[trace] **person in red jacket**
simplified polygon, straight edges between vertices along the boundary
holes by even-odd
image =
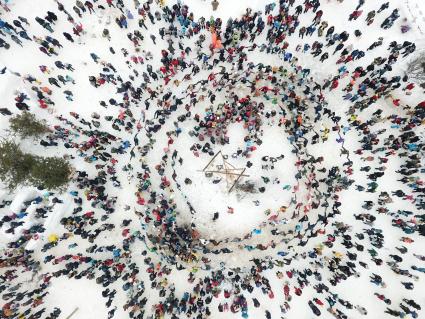
[[[409,83],[405,88],[404,90],[408,90],[408,91],[412,90],[415,86],[414,83]]]

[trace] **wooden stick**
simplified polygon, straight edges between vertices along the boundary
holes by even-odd
[[[220,150],[210,161],[205,167],[202,171],[204,171],[213,161],[218,155],[219,154],[222,152]]]
[[[227,169],[226,161],[223,155],[224,154],[221,154],[222,158],[223,164],[224,165],[226,174],[224,175],[226,175],[226,179],[227,189],[229,189],[229,177]]]
[[[78,306],[77,308],[75,308],[71,314],[64,319],[69,319],[79,310]]]
[[[234,169],[235,169],[237,168],[230,163],[228,162],[225,162],[232,167]]]
[[[230,195],[230,193],[233,189],[234,187],[242,176],[246,169],[245,167],[242,172],[236,180],[232,187],[230,188],[229,193]]]
[[[243,168],[227,168],[229,169],[224,169],[224,171],[230,171],[243,170]],[[199,172],[216,172],[214,171],[198,170],[197,170]]]
[[[206,173],[215,173],[219,174],[232,175],[240,176],[242,174],[232,173],[225,172],[219,171],[203,171]],[[243,175],[241,176],[248,177],[249,177],[249,175]]]

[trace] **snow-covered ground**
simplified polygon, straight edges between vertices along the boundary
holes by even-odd
[[[71,24],[53,1],[8,0],[9,12],[2,11],[1,19],[10,22],[22,15],[31,23],[25,27],[30,37],[55,36],[64,47],[55,49],[59,55],[48,56],[39,50],[40,44],[24,39],[22,47],[10,40],[10,35],[0,36],[12,45],[10,49],[0,48],[0,68],[8,67],[0,77],[1,105],[18,114],[14,99],[21,93],[27,94],[30,111],[47,121],[53,131],[58,125],[68,130],[65,137],[56,137],[60,145],[42,148],[35,140],[22,140],[9,134],[9,116],[0,115],[0,136],[15,138],[23,150],[41,155],[68,157],[77,171],[86,171],[92,180],[105,170],[105,199],[97,199],[103,191],[74,179],[63,194],[24,186],[9,194],[5,188],[0,191],[1,209],[0,246],[4,256],[0,264],[2,307],[4,318],[35,318],[30,316],[46,306],[45,319],[55,307],[62,309],[59,318],[66,318],[74,309],[79,308],[72,318],[106,318],[114,313],[116,318],[173,318],[163,306],[173,299],[199,301],[198,309],[174,311],[175,318],[264,318],[267,310],[273,318],[314,318],[308,302],[314,302],[325,318],[392,318],[385,310],[388,306],[406,317],[423,316],[423,310],[410,314],[400,308],[403,298],[412,299],[424,309],[425,296],[422,292],[424,272],[412,270],[412,266],[425,268],[425,262],[414,255],[424,255],[424,238],[417,229],[424,223],[419,206],[421,199],[412,187],[423,185],[424,171],[415,172],[407,183],[399,182],[403,175],[397,172],[407,159],[399,155],[403,149],[392,152],[385,142],[392,134],[400,136],[403,128],[395,123],[394,117],[413,119],[413,108],[425,99],[424,92],[417,85],[410,95],[398,88],[362,112],[357,108],[349,114],[353,103],[343,97],[351,76],[340,76],[338,90],[323,89],[323,97],[328,109],[341,119],[336,123],[328,115],[314,122],[313,98],[318,92],[304,93],[340,73],[339,54],[333,55],[334,45],[327,49],[330,57],[323,63],[298,47],[325,40],[315,32],[313,37],[298,37],[299,28],[285,39],[297,62],[283,61],[283,54],[270,54],[257,48],[247,52],[243,70],[238,70],[233,61],[212,63],[219,53],[210,53],[211,31],[200,31],[206,37],[199,52],[212,57],[204,66],[194,44],[199,37],[171,37],[177,58],[200,65],[200,72],[185,80],[186,70],[176,68],[176,75],[165,83],[161,72],[161,50],[169,50],[168,35],[161,39],[158,30],[168,25],[163,18],[153,25],[146,17],[147,30],[138,25],[140,4],[136,1],[124,1],[129,28],[120,28],[115,21],[123,13],[100,0],[93,4],[106,7],[78,17],[73,10],[74,1],[63,1],[65,7],[85,31],[81,36],[74,35]],[[202,118],[230,101],[233,92],[241,98],[253,94],[251,84],[240,81],[230,88],[209,77],[214,72],[218,78],[222,67],[233,78],[239,77],[253,82],[258,87],[273,86],[273,76],[285,84],[278,87],[284,95],[292,85],[308,107],[302,114],[309,130],[302,135],[309,142],[297,156],[289,132],[280,125],[278,118],[264,116],[266,112],[286,110],[289,118],[298,114],[270,93],[259,93],[252,100],[264,103],[260,138],[262,143],[248,156],[231,155],[252,145],[245,140],[249,126],[239,119],[228,124],[229,144],[211,144],[211,154],[190,148],[206,142],[192,134],[198,125],[195,114]],[[379,8],[384,1],[365,1],[360,19],[348,22],[348,16],[357,7],[357,1],[325,1],[321,2],[322,18],[339,33],[346,30],[351,35],[347,43],[367,53],[364,58],[345,64],[349,75],[359,66],[367,67],[376,57],[388,57],[388,47],[391,41],[416,43],[416,53],[425,48],[423,40],[425,4],[421,1],[391,0],[389,9],[378,15],[370,27],[365,24],[366,13]],[[227,19],[242,17],[247,8],[264,13],[267,0],[222,0],[214,12],[209,0],[164,1],[170,7],[177,3],[187,4],[196,19],[221,18],[225,27]],[[252,182],[258,191],[249,194],[238,190],[229,193],[224,176],[217,174],[207,177],[202,170],[220,150],[236,168],[246,168],[242,182]],[[161,211],[179,226],[189,227],[194,244],[186,251],[191,257],[183,260],[170,248],[179,241],[154,242],[164,235],[165,222],[156,226],[154,222]],[[88,136],[96,129],[84,123],[93,121],[92,112],[99,115],[99,129],[117,138],[103,143]],[[249,73],[248,61],[288,69],[289,77],[281,72]],[[49,9],[59,16],[51,34],[35,21],[35,16],[44,17]],[[378,139],[371,150],[357,151],[364,146],[363,136],[371,137],[367,129],[359,129],[356,121],[367,124]],[[400,56],[387,77],[402,75],[413,55]],[[56,103],[41,109],[33,86],[53,90],[46,96]],[[117,91],[125,81],[144,90],[139,99]],[[371,181],[367,174],[384,171],[376,192],[362,191]],[[101,77],[105,74],[115,75],[114,80],[95,88],[88,81],[89,76]],[[379,26],[397,7],[401,16],[389,30]],[[47,80],[58,75],[70,76],[74,79],[58,88]],[[326,174],[334,167],[341,172],[340,178],[331,188]],[[182,105],[165,117],[155,111],[167,109],[177,99],[182,99]],[[300,15],[300,26],[310,26],[315,14],[310,11]],[[137,30],[145,37],[136,47],[127,36]],[[32,291],[40,287],[41,291],[14,301],[14,291]],[[109,306],[102,293],[106,287],[117,292]],[[259,46],[267,41],[268,24],[254,42]],[[156,79],[143,77],[149,63],[160,77]],[[369,214],[377,218],[372,224],[356,218],[358,214]],[[74,72],[58,68],[54,61],[73,64]],[[31,298],[33,306],[44,291],[43,304],[31,307],[21,302]],[[157,131],[149,135],[147,129],[158,123],[158,119],[166,119]],[[366,49],[382,35],[383,45],[371,51]],[[276,158],[282,155],[269,169],[263,157]],[[385,283],[375,284],[369,278],[378,273]],[[102,152],[110,152],[115,162],[102,160]],[[303,68],[310,69],[310,80],[297,72]],[[319,217],[339,210],[324,224]],[[382,294],[393,302],[389,306],[374,294]],[[399,219],[412,228],[400,229],[394,219]],[[235,44],[246,48],[252,44],[247,38]],[[13,225],[4,216],[23,223],[10,231]],[[400,27],[406,23],[413,28],[402,35]],[[323,161],[308,164],[302,160],[321,157]],[[68,42],[61,32],[71,33],[75,42]],[[73,102],[66,99],[65,90],[73,91]],[[405,109],[393,105],[393,99],[400,99]],[[412,282],[414,289],[406,289],[400,282]],[[318,284],[326,284],[328,291],[319,293]],[[157,92],[157,99],[151,98],[146,87]],[[310,144],[316,131],[320,136],[318,143]],[[101,34],[106,27],[110,33],[110,41]],[[396,197],[393,192],[403,190],[407,196]],[[383,110],[381,119],[373,114],[378,108]],[[356,28],[364,33],[360,38],[353,35]],[[372,202],[371,210],[365,209],[365,200]],[[403,260],[396,263],[391,255],[401,256]],[[386,191],[392,200],[382,203]],[[64,141],[79,146],[67,149]],[[153,12],[162,10],[152,1]],[[83,148],[90,140],[96,147]],[[421,154],[419,150],[411,149],[408,154]],[[219,158],[212,168],[220,170]],[[48,72],[40,72],[41,65],[47,66]],[[188,46],[193,52],[180,54]],[[375,94],[369,87],[366,98]],[[408,247],[404,254],[395,248]],[[122,147],[122,154],[110,151]],[[109,104],[113,98],[122,105]],[[156,34],[156,44],[151,39],[150,34]],[[278,2],[272,14],[278,15]],[[169,92],[170,101],[161,98]],[[232,311],[219,311],[232,305]],[[285,297],[285,285],[291,298]],[[349,178],[353,184],[343,186]],[[179,123],[182,115],[189,118]],[[217,100],[209,100],[214,92]],[[241,280],[234,280],[239,271]],[[357,80],[354,92],[362,80]],[[104,282],[113,275],[111,283]],[[254,297],[261,305],[254,305]]]

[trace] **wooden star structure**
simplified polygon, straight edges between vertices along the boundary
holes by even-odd
[[[239,181],[243,177],[249,177],[249,175],[244,174],[246,169],[247,168],[237,168],[228,162],[220,150],[219,152],[214,155],[214,156],[201,172],[204,172],[206,176],[211,176],[214,174],[225,175],[227,186],[228,193],[230,194]],[[220,156],[223,164],[218,165],[214,165],[214,160]]]

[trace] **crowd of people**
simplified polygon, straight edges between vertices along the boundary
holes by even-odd
[[[420,288],[425,271],[425,257],[413,247],[425,236],[423,161],[424,142],[420,133],[425,117],[425,101],[404,102],[424,90],[396,65],[416,52],[416,43],[402,38],[412,28],[404,23],[399,27],[400,9],[380,0],[372,11],[364,14],[365,0],[359,0],[347,15],[345,30],[333,25],[332,16],[320,0],[280,0],[266,5],[263,11],[248,10],[239,18],[228,19],[198,17],[183,2],[99,0],[72,3],[53,0],[42,16],[28,17],[22,12],[14,12],[14,1],[0,1],[3,12],[0,18],[0,52],[36,49],[44,62],[34,71],[16,71],[17,67],[7,60],[1,75],[19,79],[24,85],[12,89],[15,101],[2,100],[1,114],[5,117],[25,111],[48,117],[51,131],[37,142],[47,151],[57,150],[76,167],[65,194],[40,188],[15,211],[10,210],[13,198],[3,198],[0,207],[0,228],[8,239],[0,260],[1,318],[60,318],[64,314],[58,305],[47,304],[49,288],[60,277],[95,281],[100,287],[110,319],[123,311],[131,318],[220,318],[223,311],[247,318],[291,318],[291,301],[308,295],[304,313],[336,318],[381,317],[380,308],[389,316],[420,318],[421,308]],[[185,192],[187,165],[213,157],[222,146],[233,143],[228,127],[240,123],[244,130],[244,145],[233,156],[244,160],[248,170],[267,130],[276,126],[298,161],[291,164],[297,184],[288,186],[284,180],[262,177],[262,182],[252,186],[252,192],[263,194],[272,183],[281,184],[281,192],[291,192],[290,201],[282,203],[279,210],[266,209],[264,221],[246,234],[219,240],[200,234],[194,195]],[[367,277],[370,285],[360,287],[365,294],[386,305],[369,309],[354,298],[336,293],[335,287]],[[46,219],[67,207],[53,234],[47,233]],[[382,35],[365,48],[357,40],[376,27]],[[79,48],[88,45],[93,38],[104,47],[91,46],[89,56],[79,57]],[[105,18],[106,24],[94,32],[83,22]],[[79,89],[87,86],[95,98],[85,97],[86,105],[80,105]],[[210,224],[234,212],[231,206],[227,212],[216,212]],[[185,277],[187,287],[177,287],[176,277]],[[400,38],[388,39],[385,35],[396,28]],[[362,201],[358,207],[343,202],[349,192],[350,201]],[[327,64],[324,79],[314,69]],[[363,28],[350,27],[363,18]],[[125,300],[117,298],[117,290],[125,294]],[[329,159],[328,150],[340,157]],[[94,111],[88,117],[84,107]]]

